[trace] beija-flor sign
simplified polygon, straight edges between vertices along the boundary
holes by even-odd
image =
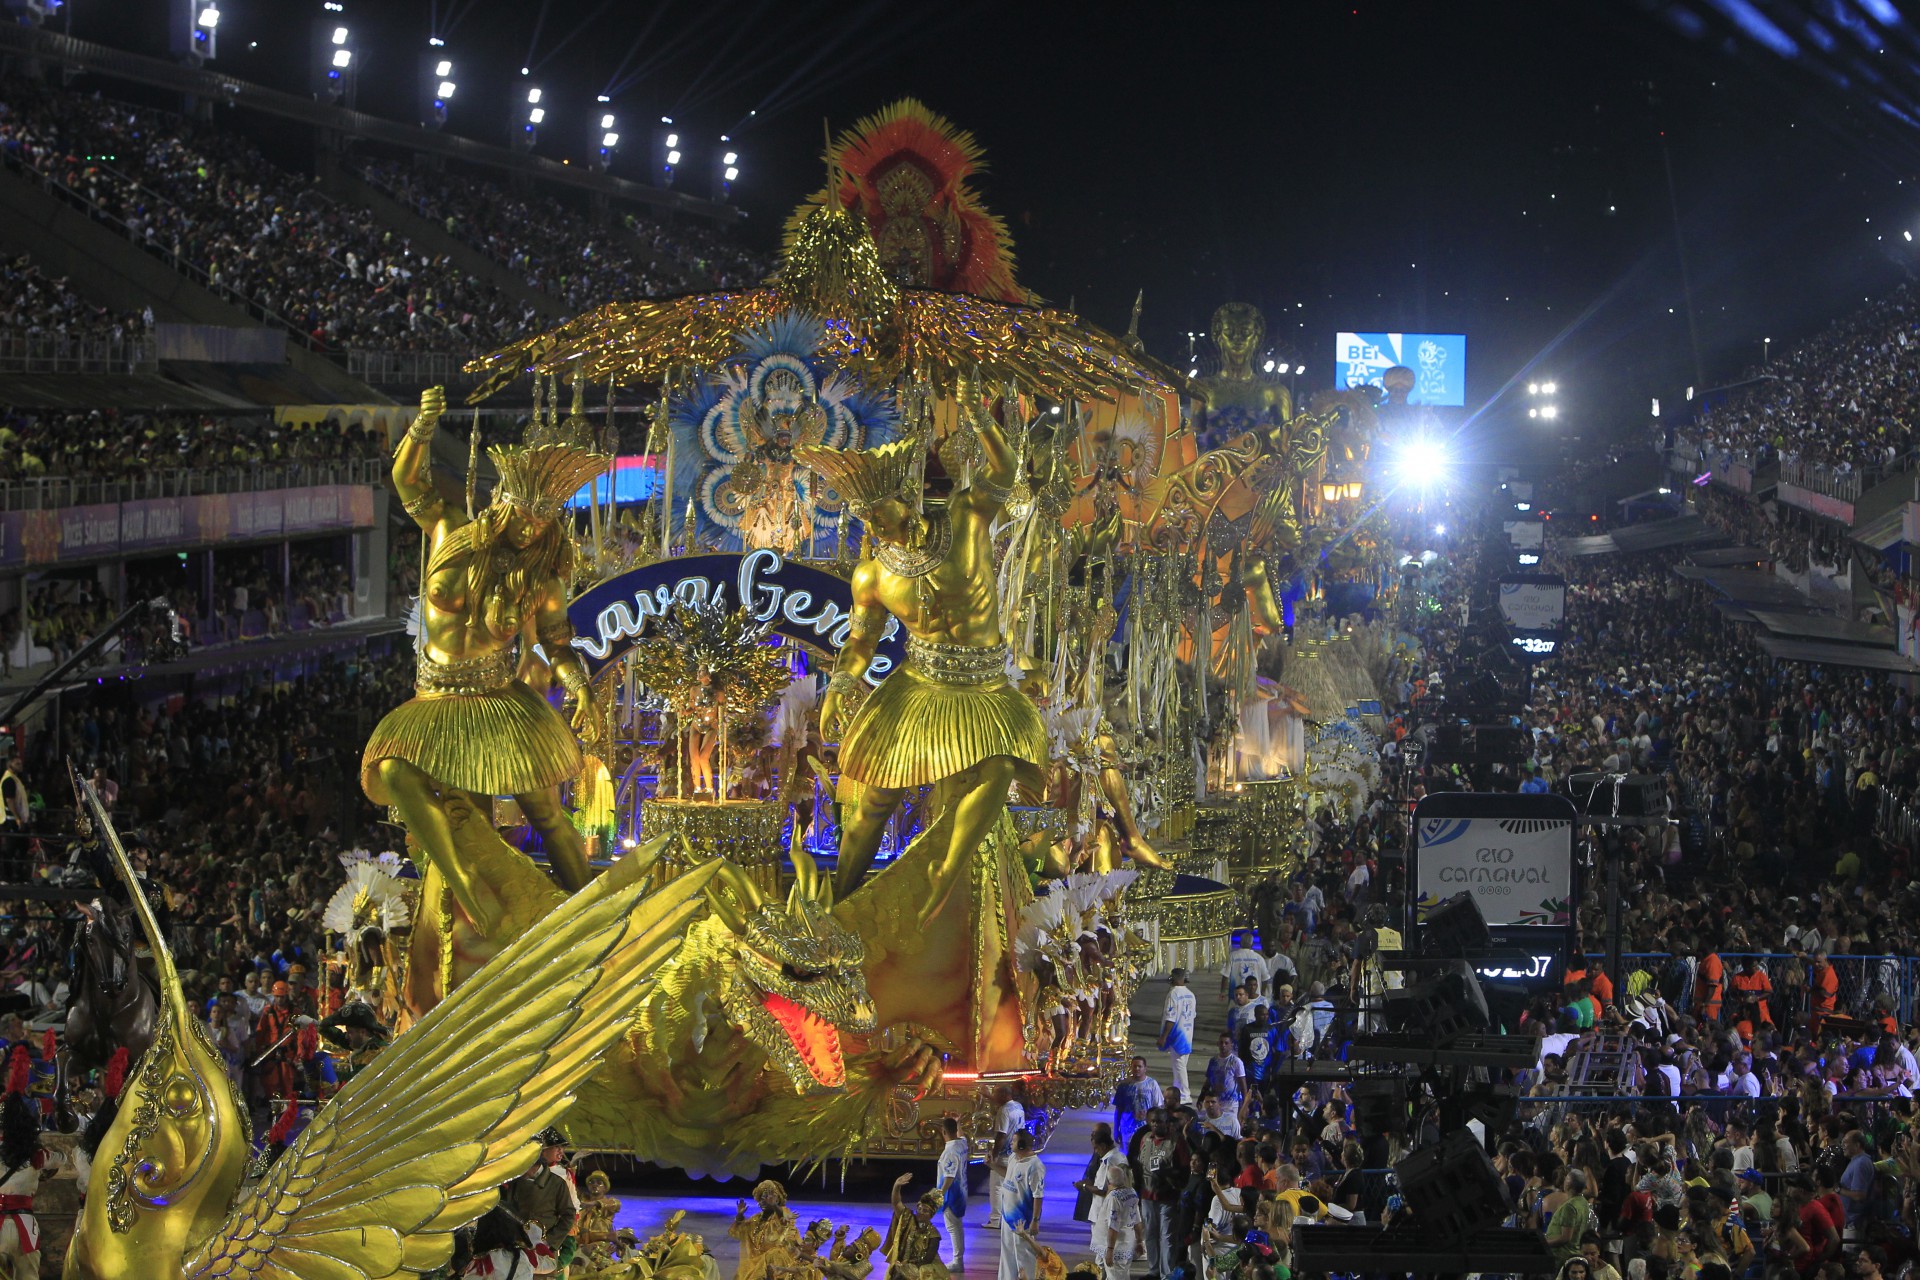
[[[834,574],[802,564],[788,562],[774,550],[760,549],[741,553],[715,553],[671,559],[629,571],[594,587],[573,600],[568,612],[576,633],[574,642],[594,676],[631,650],[647,633],[653,621],[666,615],[677,601],[695,605],[716,601],[745,604],[760,622],[773,621],[773,633],[834,659],[849,638],[853,603],[850,583]],[[904,660],[905,636],[897,619],[888,618],[865,678],[873,686]]]

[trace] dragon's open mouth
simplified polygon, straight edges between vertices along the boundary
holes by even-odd
[[[817,1083],[823,1087],[838,1088],[846,1083],[847,1075],[837,1028],[807,1008],[781,995],[766,991],[761,997],[763,1007],[776,1021],[800,1055],[802,1062]]]

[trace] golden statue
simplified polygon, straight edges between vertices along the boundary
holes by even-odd
[[[537,639],[555,676],[575,699],[574,726],[590,725],[594,710],[585,666],[569,644],[574,634],[566,612],[574,550],[563,516],[566,500],[612,463],[575,416],[555,430],[536,421],[523,444],[488,448],[500,476],[492,502],[473,519],[438,495],[430,475],[431,442],[445,404],[439,387],[423,392],[420,412],[396,452],[391,475],[405,508],[423,531],[426,552],[416,696],[384,716],[364,750],[360,781],[370,800],[395,807],[410,834],[464,912],[484,934],[494,920],[475,871],[457,854],[450,802],[460,796],[484,815],[496,796],[512,795],[541,840],[561,885],[573,892],[590,878],[583,839],[562,809],[559,787],[581,770],[583,759],[572,730],[542,696],[516,675],[515,643],[523,667]]]
[[[505,950],[341,1089],[248,1192],[240,1191],[252,1147],[247,1114],[201,1021],[189,1007],[171,954],[98,794],[75,778],[129,893],[152,952],[163,1003],[159,1029],[126,1088],[117,1117],[102,1141],[66,1263],[66,1280],[185,1280],[186,1276],[366,1280],[428,1271],[448,1262],[455,1232],[496,1204],[499,1186],[532,1167],[541,1130],[565,1114],[574,1093],[625,1028],[632,992],[671,951],[713,873],[699,868],[642,899],[658,844],[631,855]]]
[[[734,1280],[764,1280],[774,1266],[791,1266],[801,1247],[796,1215],[788,1205],[785,1187],[769,1178],[755,1185],[752,1195],[759,1212],[748,1217],[746,1200],[737,1201],[735,1220],[728,1229],[728,1235],[740,1242],[740,1254]]]
[[[934,853],[934,880],[945,892],[922,905],[922,922],[938,914],[967,860],[1004,815],[1008,786],[1016,780],[1038,792],[1049,756],[1046,732],[1033,703],[1006,679],[1007,649],[1000,625],[991,528],[1016,480],[1016,462],[995,419],[967,394],[954,438],[968,430],[979,443],[981,463],[945,502],[929,502],[924,515],[914,500],[913,477],[921,445],[903,440],[862,452],[809,446],[796,451],[802,462],[827,478],[869,530],[872,556],[854,570],[852,627],[820,706],[823,737],[865,687],[862,682],[890,613],[908,631],[907,664],[882,682],[853,715],[841,737],[843,823],[836,886],[843,899],[859,885],[877,853],[884,826],[909,788],[941,783],[935,809],[952,814],[943,848]]]
[[[1243,416],[1239,424],[1226,424],[1230,435],[1249,428],[1257,421],[1286,421],[1292,417],[1291,395],[1284,384],[1254,369],[1253,360],[1267,331],[1264,318],[1258,309],[1247,303],[1229,302],[1217,308],[1212,317],[1211,337],[1222,358],[1219,372],[1194,380],[1192,386],[1202,404],[1207,423],[1218,428],[1217,418]]]

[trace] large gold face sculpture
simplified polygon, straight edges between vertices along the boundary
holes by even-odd
[[[1225,374],[1234,375],[1250,374],[1252,357],[1265,337],[1266,327],[1262,313],[1249,303],[1228,302],[1217,308],[1213,315],[1211,335],[1222,356]]]

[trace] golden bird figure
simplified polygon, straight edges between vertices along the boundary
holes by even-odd
[[[76,774],[76,782],[127,886],[154,954],[165,1005],[159,1033],[128,1086],[117,1118],[105,1137],[64,1271],[68,1280],[367,1280],[431,1270],[450,1258],[454,1232],[493,1207],[498,1187],[532,1167],[538,1134],[569,1110],[573,1095],[628,1024],[638,984],[679,945],[680,931],[698,909],[712,865],[685,874],[644,900],[646,872],[665,842],[635,852],[498,955],[351,1080],[283,1153],[258,1185],[236,1200],[251,1147],[245,1112],[201,1023],[191,1013],[169,952],[99,797]]]

